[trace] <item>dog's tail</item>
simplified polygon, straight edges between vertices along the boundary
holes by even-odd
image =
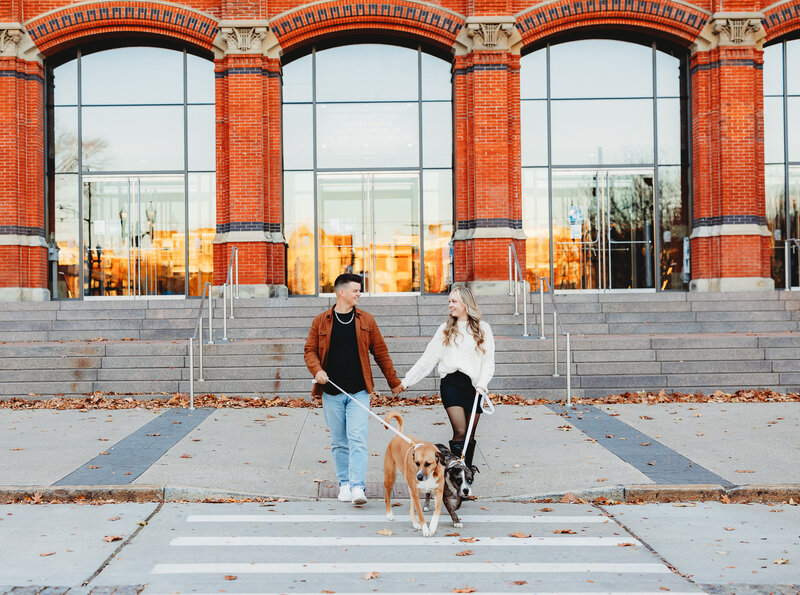
[[[393,419],[396,419],[398,424],[397,430],[402,432],[403,428],[403,419],[399,412],[393,411],[389,411],[385,416],[385,420],[388,422]]]

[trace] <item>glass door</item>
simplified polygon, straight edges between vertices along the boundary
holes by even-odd
[[[653,170],[630,171],[604,170],[554,170],[553,175],[553,215],[552,232],[554,251],[554,285],[556,289],[619,289],[654,288]]]
[[[123,296],[128,297],[148,297],[166,295],[185,295],[186,262],[184,178],[177,176],[163,176],[127,177],[99,177],[83,178],[83,247],[84,261],[83,278],[84,296],[91,297]]]
[[[419,176],[415,173],[348,173],[344,174],[321,174],[317,176],[319,293],[332,293],[334,280],[340,274],[346,272],[356,273],[364,277],[364,293],[375,294],[420,292],[420,255]]]

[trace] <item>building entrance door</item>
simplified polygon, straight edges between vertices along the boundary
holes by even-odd
[[[83,183],[83,280],[84,296],[91,297],[117,296],[132,297],[147,297],[167,295],[185,296],[186,290],[186,231],[185,224],[186,216],[184,182],[183,176],[150,176],[144,177],[116,176],[112,177],[85,177]]]
[[[554,170],[552,176],[553,209],[552,214],[552,231],[554,254],[553,265],[554,285],[556,289],[597,289],[601,290],[654,288],[655,267],[653,170]]]
[[[338,173],[317,175],[318,267],[319,293],[332,293],[335,278],[344,271],[363,275],[365,293],[376,294],[420,292],[420,186],[418,173]]]

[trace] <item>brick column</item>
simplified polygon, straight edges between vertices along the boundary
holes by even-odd
[[[275,151],[280,168],[280,85],[278,60],[265,55],[264,49],[274,40],[263,21],[241,22],[220,22],[220,37],[227,47],[223,57],[216,59],[217,181],[217,233],[214,243],[214,285],[224,284],[232,246],[237,246],[239,253],[240,294],[261,296],[286,294],[284,260],[285,247],[280,229],[280,171],[275,172]]]
[[[519,52],[511,50],[519,35],[513,27],[513,17],[471,17],[459,39],[465,49],[456,56],[454,70],[456,231],[454,235],[455,280],[466,284],[481,293],[500,293],[508,290],[507,250],[509,242],[514,242],[523,272],[525,268],[525,245],[522,221],[520,158]]]
[[[45,236],[43,153],[44,149],[43,67],[32,42],[20,24],[0,24],[0,263],[0,301],[37,300],[49,300],[47,277],[47,246]]]
[[[697,40],[691,60],[694,203],[691,242],[691,291],[771,290],[775,287],[770,275],[770,241],[765,214],[763,97],[762,67],[763,63],[761,13],[716,13]]]

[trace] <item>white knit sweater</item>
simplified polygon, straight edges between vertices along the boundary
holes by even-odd
[[[469,376],[474,386],[486,388],[494,373],[494,355],[495,347],[491,327],[482,320],[480,326],[484,333],[483,352],[476,348],[476,342],[467,326],[467,322],[457,322],[458,333],[452,337],[449,345],[444,345],[444,323],[439,327],[423,354],[402,380],[403,387],[408,388],[428,375],[437,364],[439,376],[443,377],[450,373],[460,371]]]

